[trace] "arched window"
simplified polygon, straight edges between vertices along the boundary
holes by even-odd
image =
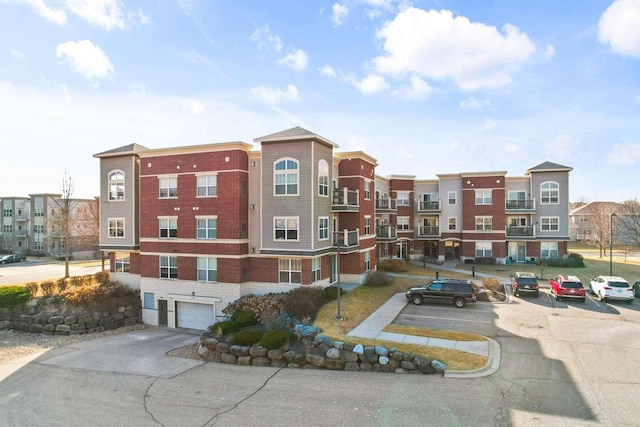
[[[329,169],[327,161],[322,158],[318,163],[318,194],[322,196],[328,196],[329,180]]]
[[[559,204],[559,184],[556,182],[549,181],[541,183],[541,204]]]
[[[274,163],[274,195],[298,195],[298,162],[294,159],[280,159]]]
[[[108,201],[120,201],[125,199],[125,175],[123,171],[119,170],[113,170],[108,175]]]

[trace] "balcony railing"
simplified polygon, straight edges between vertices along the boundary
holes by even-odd
[[[385,225],[376,227],[376,240],[395,240],[397,237],[396,227],[392,225]]]
[[[535,210],[535,199],[528,199],[526,200],[506,200],[506,204],[505,206],[506,210],[511,211],[530,211]]]
[[[420,226],[417,231],[417,237],[436,237],[440,235],[440,230],[439,226]]]
[[[534,237],[534,226],[530,225],[525,226],[506,226],[506,237]]]
[[[347,252],[359,249],[359,229],[351,230],[345,229],[343,230],[334,232],[332,240],[333,246],[340,247],[340,252]]]
[[[335,211],[359,211],[359,194],[358,190],[350,190],[345,187],[344,188],[338,189],[333,189],[332,210]]]
[[[375,207],[376,211],[397,211],[397,200],[395,199],[384,198],[380,199],[376,199],[375,202]]]
[[[419,201],[418,204],[417,208],[419,213],[422,212],[440,212],[441,210],[441,202],[442,201],[439,200],[435,201]]]

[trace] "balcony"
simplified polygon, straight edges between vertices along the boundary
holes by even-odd
[[[385,225],[376,227],[376,241],[396,241],[397,237],[396,227],[392,225]]]
[[[435,201],[419,201],[417,207],[417,212],[420,213],[437,213],[441,212],[441,202],[442,201],[439,200]]]
[[[331,209],[334,212],[359,212],[359,192],[356,190],[350,190],[345,187],[341,189],[334,189],[333,192],[332,206]]]
[[[518,213],[529,212],[531,213],[535,212],[535,199],[529,199],[527,200],[506,200],[505,209],[507,213],[512,212],[520,212]]]
[[[376,213],[392,213],[397,212],[397,203],[396,199],[383,198],[381,199],[375,199],[375,207]]]
[[[422,226],[418,228],[416,237],[418,238],[433,237],[439,237],[440,235],[440,230],[439,226]]]
[[[341,253],[348,253],[355,252],[359,250],[359,229],[351,230],[346,229],[341,231],[335,231],[333,235],[332,245],[338,248]]]
[[[530,238],[535,236],[534,229],[534,225],[529,225],[525,226],[506,226],[506,238]]]

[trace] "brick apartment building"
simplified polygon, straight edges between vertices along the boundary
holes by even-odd
[[[379,259],[390,258],[474,259],[478,257],[496,258],[497,262],[523,262],[538,258],[564,256],[568,237],[568,178],[571,168],[546,162],[529,170],[523,178],[506,177],[506,171],[439,175],[437,180],[417,180],[412,176],[376,177],[377,160],[362,152],[335,152],[339,145],[299,127],[255,139],[261,150],[254,150],[251,144],[240,142],[153,149],[134,144],[94,155],[100,160],[101,249],[109,254],[113,278],[141,290],[144,323],[201,329],[216,321],[227,304],[243,295],[287,291],[301,285],[328,286],[338,281],[363,283],[368,272],[375,270]]]

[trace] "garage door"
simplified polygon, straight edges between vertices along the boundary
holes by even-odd
[[[201,330],[206,330],[206,328],[214,323],[214,316],[213,305],[209,304],[203,304],[183,302],[177,302],[177,323],[176,327]]]

